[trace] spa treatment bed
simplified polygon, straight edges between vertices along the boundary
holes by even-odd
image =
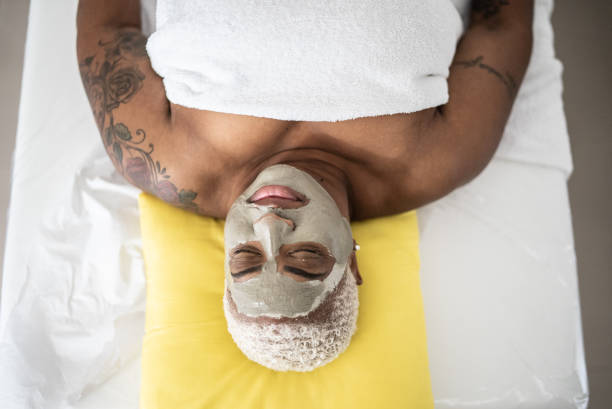
[[[125,182],[106,155],[80,81],[75,50],[77,0],[31,0],[16,144],[12,166],[11,193],[2,284],[0,320],[0,408],[125,409],[139,408],[142,339],[145,325],[145,277],[137,189]],[[435,409],[586,408],[589,396],[584,356],[576,265],[567,183],[573,169],[562,99],[562,63],[555,58],[551,22],[553,0],[535,0],[533,54],[500,146],[486,169],[471,182],[439,200],[417,210],[420,257],[420,281],[424,307],[429,368]],[[150,33],[154,26],[155,4],[143,0],[144,31]],[[453,2],[464,18],[470,2],[458,0]]]

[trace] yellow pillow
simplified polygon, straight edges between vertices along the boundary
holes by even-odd
[[[356,332],[347,350],[331,363],[307,373],[273,371],[247,359],[234,343],[227,329],[223,311],[224,271],[223,221],[201,216],[175,208],[148,194],[141,194],[139,199],[143,244],[147,280],[146,330],[143,345],[140,404],[143,409],[195,409],[212,408],[235,409],[287,409],[434,408],[428,368],[423,304],[420,290],[417,218],[414,211],[394,216],[352,223],[354,237],[362,248],[356,253],[364,283],[359,288],[360,306]]]

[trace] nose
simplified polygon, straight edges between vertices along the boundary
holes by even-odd
[[[283,236],[295,228],[292,220],[281,217],[273,213],[267,213],[254,222],[253,226],[255,233],[262,244],[270,260],[274,260],[277,255],[282,242]]]
[[[295,224],[292,220],[285,218],[282,217],[274,213],[267,213],[255,220],[254,224],[264,221],[269,224],[273,220],[281,221],[285,223],[293,230],[295,229]]]

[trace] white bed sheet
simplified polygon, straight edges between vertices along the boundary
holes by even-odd
[[[140,346],[144,325],[144,279],[136,198],[138,191],[125,183],[112,167],[103,150],[78,75],[75,51],[74,0],[31,0],[18,131],[13,166],[12,185],[0,317],[0,408],[137,408],[140,375]],[[554,57],[549,20],[551,1],[540,1],[536,12],[541,36],[536,38],[532,62],[497,155],[478,178],[442,199],[418,210],[422,266],[421,277],[425,306],[430,367],[436,408],[585,408],[588,400],[575,260],[566,182],[572,168],[561,98],[561,65]]]

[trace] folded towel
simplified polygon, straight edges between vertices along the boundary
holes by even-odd
[[[321,121],[336,121],[368,116],[413,112],[447,103],[448,98],[447,77],[457,41],[463,29],[460,15],[450,0],[364,0],[357,2],[342,0],[315,0],[290,2],[277,0],[158,0],[156,12],[156,30],[149,38],[147,48],[154,70],[163,78],[168,100],[192,108],[288,120]]]
[[[469,24],[470,0],[402,1],[366,1],[342,8],[339,1],[303,1],[277,5],[270,1],[215,0],[200,4],[197,0],[159,0],[157,9],[153,0],[143,0],[149,20],[154,9],[156,30],[149,40],[148,49],[154,68],[163,77],[169,99],[174,103],[200,109],[292,120],[322,120],[334,121],[364,116],[416,111],[446,103],[448,98],[446,78],[455,48],[457,35]],[[555,56],[551,16],[554,0],[536,0],[533,25],[534,37],[532,57],[495,157],[562,169],[568,179],[573,170],[568,132],[561,99],[563,66]]]

